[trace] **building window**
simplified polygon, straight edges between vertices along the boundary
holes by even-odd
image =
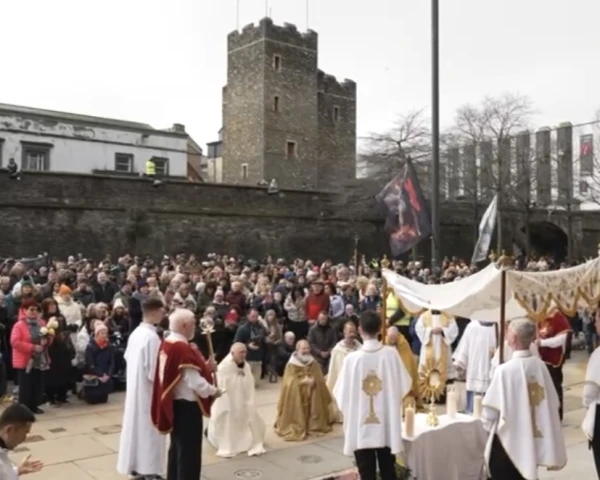
[[[278,72],[282,71],[281,70],[281,56],[277,54],[276,53],[273,57],[273,69]]]
[[[286,144],[286,156],[288,159],[295,158],[297,154],[297,146],[296,142],[292,141],[288,141]]]
[[[338,122],[340,117],[340,110],[339,106],[334,106],[333,109],[333,118],[334,122]]]
[[[241,175],[242,173],[242,178],[243,180],[247,180],[248,178],[248,165],[246,164],[242,164],[242,170]]]
[[[589,186],[587,182],[583,180],[582,179],[579,183],[579,191],[581,195],[587,195],[589,191]]]
[[[153,157],[152,160],[154,161],[155,165],[155,171],[157,176],[168,176],[169,174],[169,160],[168,158],[158,157]]]
[[[21,163],[22,170],[37,171],[46,171],[50,170],[50,153],[52,146],[51,144],[41,144],[29,142],[22,142],[22,165]]]
[[[124,173],[129,173],[133,172],[133,162],[134,158],[133,154],[117,153],[115,155],[115,164],[114,168],[115,172]]]
[[[279,112],[280,101],[280,97],[278,96],[274,96],[273,104],[273,108],[274,112]]]

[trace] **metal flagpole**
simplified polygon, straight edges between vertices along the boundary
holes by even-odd
[[[310,9],[309,0],[306,0],[306,29],[308,32],[309,28],[309,19]]]
[[[431,63],[432,113],[432,157],[431,180],[431,212],[432,234],[432,266],[435,267],[439,266],[440,258],[440,159],[440,98],[439,75],[439,0],[431,0]]]

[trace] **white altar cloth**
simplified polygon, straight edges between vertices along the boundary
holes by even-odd
[[[484,454],[488,434],[483,427],[482,422],[467,415],[457,414],[454,420],[445,415],[439,415],[439,425],[435,427],[427,426],[427,413],[418,413],[415,417],[414,435],[408,438],[403,431],[405,464],[412,470],[412,475],[419,480],[481,480],[486,478],[484,471]]]

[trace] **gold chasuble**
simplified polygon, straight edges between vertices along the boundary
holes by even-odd
[[[411,349],[410,345],[406,339],[402,334],[398,334],[396,344],[394,345],[398,353],[412,380],[411,389],[405,400],[420,401],[419,390],[419,376],[418,365]],[[387,342],[387,337],[385,342],[389,345],[392,345]],[[408,397],[414,397],[411,399]]]
[[[307,435],[324,435],[332,430],[332,425],[335,421],[332,395],[326,385],[322,371],[317,362],[312,359],[307,363],[302,363],[295,352],[286,366],[277,407],[277,415],[275,425],[275,432],[286,441],[300,441],[305,439]]]

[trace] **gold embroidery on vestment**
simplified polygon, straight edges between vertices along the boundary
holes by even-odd
[[[366,424],[381,424],[380,420],[375,412],[374,405],[374,397],[382,391],[383,387],[383,382],[373,370],[364,377],[362,384],[362,390],[369,398],[369,412],[364,422]]]
[[[532,429],[534,438],[543,438],[542,432],[538,429],[536,417],[536,409],[541,403],[545,398],[544,388],[534,379],[530,379],[527,385],[530,408],[530,412],[532,425]]]

